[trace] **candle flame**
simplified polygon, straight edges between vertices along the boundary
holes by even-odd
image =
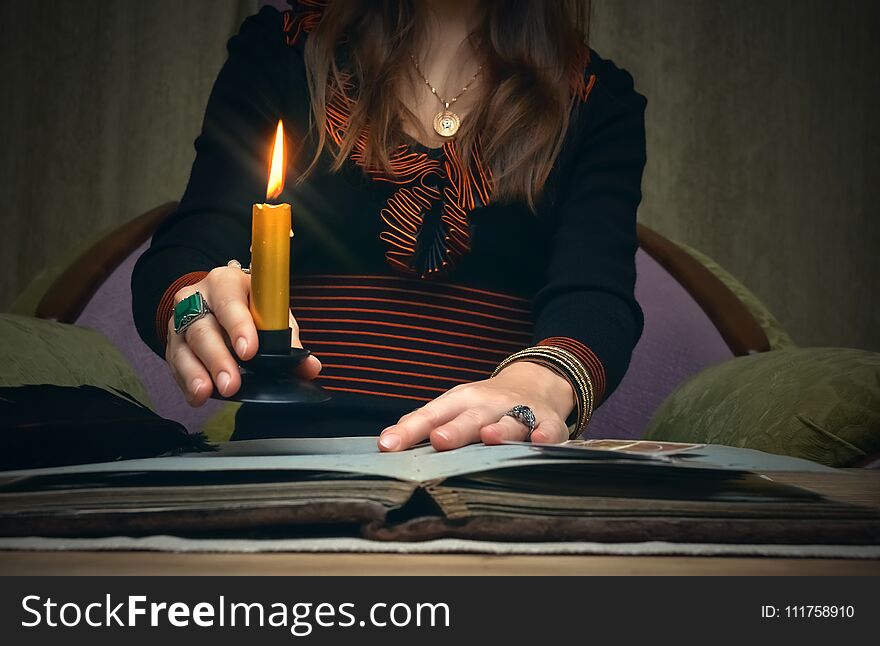
[[[282,121],[279,120],[272,151],[268,185],[266,200],[278,198],[282,192],[284,187],[284,176],[285,172],[284,153],[284,133]]]

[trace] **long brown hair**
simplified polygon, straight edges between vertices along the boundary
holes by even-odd
[[[584,69],[589,21],[590,0],[482,0],[482,18],[470,40],[483,65],[481,82],[493,90],[482,95],[455,137],[464,167],[468,169],[478,141],[480,156],[492,177],[493,199],[501,201],[525,200],[533,210],[559,152],[568,127],[572,103],[572,82]],[[410,58],[423,34],[424,22],[417,0],[334,0],[328,3],[306,44],[305,57],[314,123],[319,141],[313,167],[326,144],[326,108],[339,88],[355,88],[348,128],[334,154],[333,170],[339,170],[360,139],[363,147],[362,160],[367,166],[390,172],[389,152],[403,143],[400,115],[413,116],[395,93],[387,91],[412,80],[413,67]],[[344,43],[347,55],[341,66],[337,56],[339,44]]]

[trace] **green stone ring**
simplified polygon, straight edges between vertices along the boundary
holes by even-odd
[[[199,291],[175,304],[174,311],[174,325],[175,333],[179,335],[195,322],[206,316],[211,312],[206,301]]]

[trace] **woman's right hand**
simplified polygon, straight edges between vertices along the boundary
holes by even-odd
[[[258,349],[257,331],[249,308],[251,277],[236,267],[216,267],[200,282],[180,289],[174,296],[174,305],[198,291],[209,305],[211,313],[190,325],[181,335],[174,332],[173,317],[169,320],[165,358],[177,383],[191,406],[201,406],[211,395],[215,386],[220,395],[227,397],[237,392],[241,384],[239,368],[233,352],[243,361],[253,358]],[[299,367],[300,376],[313,380],[321,370],[320,360],[311,355]],[[302,347],[299,337],[299,328],[291,312],[290,323],[293,332],[291,342],[292,347]]]

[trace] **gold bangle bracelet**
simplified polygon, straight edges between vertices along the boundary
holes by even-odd
[[[551,346],[538,346],[545,352],[549,351],[561,364],[570,370],[579,386],[583,400],[582,404],[584,409],[572,436],[578,436],[585,428],[592,416],[594,403],[594,390],[592,380],[586,368],[577,357],[565,349]]]
[[[588,371],[580,360],[573,354],[567,350],[554,346],[532,346],[511,355],[501,362],[492,375],[493,377],[510,364],[519,361],[529,361],[540,364],[553,370],[568,380],[575,392],[578,414],[576,423],[569,428],[571,438],[575,437],[583,431],[592,416],[594,404],[594,389],[592,379]]]

